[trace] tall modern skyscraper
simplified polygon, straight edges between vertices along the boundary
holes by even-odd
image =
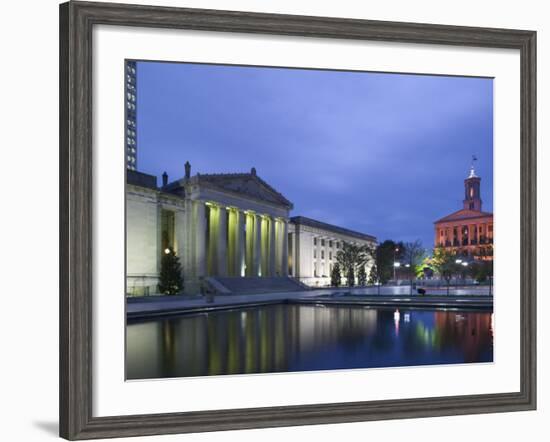
[[[137,166],[137,97],[137,66],[135,61],[126,61],[126,85],[125,90],[126,94],[125,119],[125,132],[126,160],[127,168],[131,170],[136,170]]]

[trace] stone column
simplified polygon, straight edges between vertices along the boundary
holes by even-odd
[[[252,276],[256,277],[260,275],[261,257],[261,216],[255,213],[254,226],[254,231],[253,238],[254,236],[253,265],[253,272]]]
[[[294,232],[289,235],[286,236],[288,237],[287,244],[287,255],[289,258],[290,263],[291,261],[291,265],[287,266],[291,268],[290,269],[289,276],[295,277],[295,258],[296,254],[295,247],[295,234]]]
[[[218,220],[216,252],[217,266],[217,270],[216,274],[219,276],[227,276],[227,211],[225,207],[219,207],[217,211]]]
[[[254,236],[255,224],[254,215],[250,213],[244,213],[245,222],[246,226],[245,241],[245,255],[246,271],[245,276],[249,277],[253,276],[254,262],[254,242],[255,234]]]
[[[195,264],[196,277],[203,277],[206,273],[206,219],[205,206],[202,201],[196,201],[194,204],[194,218],[193,226],[194,226]]]
[[[243,269],[244,269],[245,249],[245,225],[246,213],[237,210],[236,214],[237,218],[236,229],[236,243],[235,266],[235,276],[244,276]]]
[[[288,276],[288,222],[286,219],[282,221],[281,220],[282,224],[281,228],[282,234],[282,261],[281,270],[282,268],[281,276]]]
[[[324,273],[324,260],[325,246],[323,246],[323,241],[324,241],[326,245],[326,241],[325,237],[320,237],[318,240],[318,277],[322,277]]]
[[[236,246],[237,236],[237,222],[238,212],[234,209],[228,209],[227,243],[227,276],[236,276],[236,252],[237,244]]]
[[[301,241],[300,235],[299,226],[295,224],[295,232],[293,236],[293,276],[299,278],[301,277],[301,271],[300,260],[301,256],[300,245],[300,239]]]
[[[268,225],[269,233],[269,244],[268,248],[269,254],[268,258],[269,276],[272,277],[276,276],[276,220],[270,216]]]
[[[175,251],[178,256],[180,260],[181,266],[181,272],[184,279],[189,278],[188,260],[186,254],[186,249],[188,249],[188,246],[186,242],[185,232],[186,228],[186,217],[187,213],[183,210],[177,210],[174,214],[174,233]]]

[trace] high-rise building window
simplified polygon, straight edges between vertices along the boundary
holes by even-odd
[[[136,137],[136,122],[137,118],[136,113],[137,71],[137,66],[135,61],[128,61],[126,64],[126,83],[125,87],[126,91],[126,131],[127,137],[126,144],[129,146],[137,146]],[[135,170],[137,163],[137,149],[133,148],[132,150],[128,150],[129,156],[127,163],[127,167],[132,170]]]

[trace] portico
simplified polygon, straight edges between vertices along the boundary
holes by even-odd
[[[184,198],[188,209],[186,223],[181,228],[187,231],[188,244],[194,244],[179,254],[183,262],[186,290],[193,291],[202,278],[211,276],[228,277],[264,277],[287,276],[286,260],[288,256],[286,238],[289,214],[292,204],[279,193],[257,176],[254,167],[249,173],[231,174],[198,174],[191,176],[190,166],[187,162],[185,177],[171,183],[165,182],[161,190],[172,195],[177,195]]]

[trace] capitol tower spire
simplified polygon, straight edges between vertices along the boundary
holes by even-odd
[[[480,184],[481,178],[476,175],[474,164],[477,159],[475,155],[473,155],[469,175],[464,181],[465,189],[465,198],[463,202],[464,206],[463,205],[464,209],[468,210],[481,211],[482,203],[480,193]]]

